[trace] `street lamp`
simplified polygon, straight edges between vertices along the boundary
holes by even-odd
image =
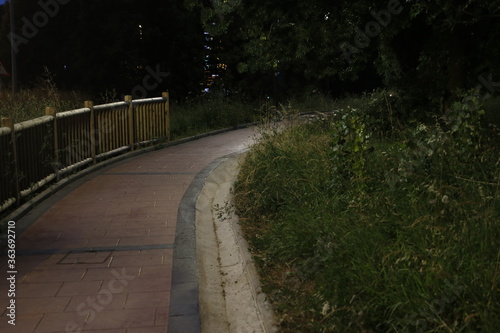
[[[11,65],[12,91],[14,95],[16,93],[18,89],[17,84],[17,68],[16,53],[13,45],[12,44],[12,39],[11,42]],[[15,25],[14,4],[14,0],[9,0],[10,14],[10,20],[11,36],[15,36]]]

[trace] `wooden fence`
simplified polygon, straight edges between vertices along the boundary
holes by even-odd
[[[139,147],[161,141],[168,141],[170,137],[169,94],[163,92],[162,97],[138,100],[133,100],[131,96],[126,96],[125,101],[102,105],[95,105],[90,101],[85,102],[84,108],[59,113],[53,108],[47,108],[43,117],[15,124],[11,118],[3,118],[0,127],[0,214],[8,210],[19,206],[37,191],[52,182],[59,181],[73,172],[89,166],[116,155],[134,150]]]

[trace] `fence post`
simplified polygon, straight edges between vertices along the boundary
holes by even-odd
[[[17,155],[16,138],[15,128],[14,123],[12,118],[2,118],[2,127],[9,127],[11,130],[11,139],[12,159],[11,164],[14,169],[14,184],[13,182],[17,208],[19,207],[21,198],[19,180],[19,171]]]
[[[134,141],[134,120],[133,99],[132,95],[126,95],[124,101],[129,102],[128,111],[128,118],[127,116],[128,122],[128,129],[129,135],[128,139],[129,141],[130,149],[132,152],[135,148],[133,147],[135,146]]]
[[[45,111],[45,115],[54,117],[53,118],[53,159],[52,166],[56,175],[56,178],[58,182],[60,180],[59,169],[60,165],[59,160],[58,136],[57,118],[56,116],[57,112],[56,108],[52,107],[46,107]]]
[[[85,101],[84,103],[84,107],[90,109],[90,140],[91,152],[92,164],[96,165],[96,127],[95,116],[94,105],[93,101]]]
[[[170,141],[170,117],[169,98],[169,92],[163,92],[162,95],[162,97],[166,99],[165,104],[165,109],[164,109],[166,120],[166,133],[167,141]]]

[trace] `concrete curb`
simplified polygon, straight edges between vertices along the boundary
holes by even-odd
[[[200,173],[193,185],[192,189],[196,194],[186,193],[189,206],[177,226],[180,233],[175,245],[184,247],[180,241],[192,238],[186,243],[190,247],[189,252],[181,248],[177,257],[174,249],[174,265],[180,272],[174,275],[185,276],[191,274],[179,273],[183,271],[192,273],[195,269],[198,277],[197,285],[198,297],[191,300],[192,308],[198,308],[200,315],[196,319],[184,316],[201,325],[201,332],[206,333],[216,332],[221,333],[237,332],[270,333],[277,331],[271,307],[261,289],[260,280],[246,242],[240,230],[238,218],[234,212],[233,196],[231,189],[237,177],[243,154],[248,150],[243,150],[215,160]],[[186,332],[185,324],[191,320],[183,320],[183,327],[169,326],[169,332]],[[177,301],[171,297],[171,311],[178,306]],[[186,301],[186,295],[177,295],[182,302]],[[176,319],[170,317],[169,322],[175,325]],[[187,267],[175,264],[176,259]],[[188,214],[190,221],[184,219]],[[184,261],[187,257],[190,259],[188,263]],[[180,227],[179,223],[184,223],[184,227]],[[182,230],[186,231],[189,235],[183,234]],[[176,288],[182,291],[186,288]],[[195,240],[194,246],[191,239]]]
[[[196,258],[196,203],[208,177],[212,171],[218,167],[228,157],[222,157],[213,161],[197,174],[186,191],[179,206],[173,260],[172,284],[170,304],[168,333],[201,333],[201,322],[199,310],[199,291],[198,270]]]

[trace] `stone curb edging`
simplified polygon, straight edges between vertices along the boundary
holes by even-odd
[[[228,155],[209,175],[205,182],[196,204],[196,249],[200,290],[199,296],[201,321],[203,333],[217,332],[222,333],[239,332],[274,333],[277,329],[272,308],[266,296],[262,291],[259,277],[247,243],[243,236],[239,223],[239,219],[234,208],[234,199],[233,188],[238,176],[242,162],[245,156],[245,150],[235,154]]]
[[[211,265],[216,258],[200,259],[196,244],[201,232],[203,237],[214,238],[209,240],[210,246],[217,242],[213,235],[196,229],[199,219],[197,211],[203,210],[208,219],[216,218],[211,206],[206,206],[206,203],[198,204],[205,190],[209,180],[214,175],[215,181],[232,181],[227,179],[226,171],[217,168],[225,168],[224,164],[232,162],[240,157],[249,149],[242,150],[216,159],[198,173],[186,191],[179,206],[173,263],[173,270],[168,333],[203,333],[202,324],[202,320],[215,321],[203,325],[207,329],[216,328],[219,333],[238,331],[237,325],[246,325],[237,318],[229,318],[235,307],[235,297],[229,305],[230,310],[225,308],[225,299],[215,305],[216,309],[207,309],[207,304],[201,304],[207,297],[212,301],[209,294],[200,295],[200,273],[206,274],[206,265]],[[237,222],[237,216],[230,217],[232,225],[232,241],[239,249],[239,257],[245,270],[239,276],[244,274],[250,288],[246,291],[251,293],[258,319],[256,325],[260,326],[261,332],[272,333],[277,331],[270,306],[266,301],[261,289],[259,277],[248,249],[248,245],[242,235]],[[216,286],[217,281],[213,280],[213,286],[209,286],[213,293],[219,293],[227,296],[226,289]],[[210,274],[216,275],[220,273],[216,268]],[[210,195],[220,195],[221,193],[210,193]],[[229,195],[223,192],[222,196]]]
[[[199,310],[199,301],[198,297],[199,293],[198,270],[196,258],[196,203],[206,181],[211,172],[214,170],[230,156],[240,154],[237,152],[224,157],[219,158],[213,161],[197,174],[189,186],[184,195],[179,206],[176,230],[175,244],[173,262],[172,285],[171,294],[168,333],[201,333],[201,320]]]

